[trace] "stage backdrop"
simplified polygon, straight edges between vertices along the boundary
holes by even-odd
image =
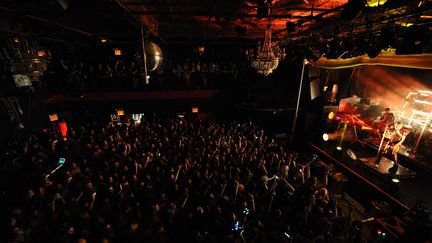
[[[336,69],[327,69],[311,66],[309,68],[310,81],[319,80],[321,93],[326,100],[330,100],[337,101],[341,99],[355,96],[363,98],[371,98],[373,103],[385,107],[397,107],[403,105],[403,100],[411,91],[424,90],[432,90],[432,70],[384,66],[361,66],[352,68]]]

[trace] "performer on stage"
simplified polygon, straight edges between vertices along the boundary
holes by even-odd
[[[377,159],[375,163],[377,168],[378,167],[382,157],[390,152],[392,154],[394,161],[393,167],[389,169],[389,172],[396,173],[398,168],[398,152],[407,135],[410,133],[410,129],[406,127],[403,127],[401,123],[397,123],[396,125],[391,124],[388,128],[383,136],[384,142],[382,145],[381,149],[378,153]]]
[[[395,119],[394,113],[390,112],[390,108],[385,108],[385,111],[383,113],[379,123],[378,127],[381,132],[384,132],[385,128],[391,124],[394,123]]]

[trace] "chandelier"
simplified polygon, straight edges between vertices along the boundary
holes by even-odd
[[[47,66],[51,58],[50,52],[40,47],[36,41],[29,41],[23,38],[16,37],[5,40],[5,43],[3,43],[3,47],[0,51],[0,58],[4,63],[14,78],[16,83],[18,79],[25,86],[31,85],[31,81],[39,81],[44,72],[47,70]]]
[[[258,45],[258,51],[256,56],[252,62],[252,67],[257,70],[257,72],[265,76],[266,76],[272,73],[274,69],[276,69],[279,63],[279,59],[278,55],[280,51],[278,46],[272,46],[271,35],[272,35],[271,30],[271,23],[268,23],[266,29],[264,42],[262,46]]]

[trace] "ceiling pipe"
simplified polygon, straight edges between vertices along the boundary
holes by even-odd
[[[54,22],[50,20],[36,16],[30,15],[24,15],[23,17],[39,21],[44,23],[49,24],[71,31],[79,33],[85,35],[89,37],[94,37],[98,36],[98,35],[72,27]]]
[[[136,1],[134,2],[122,2],[124,5],[129,6],[135,6],[152,5],[156,5],[160,3],[156,1]],[[274,7],[273,5],[273,9],[282,9],[287,10],[310,11],[311,9],[312,8],[304,7],[282,7],[284,6]],[[175,7],[205,7],[204,5],[200,4],[189,4],[185,5],[184,3],[170,3],[170,6]],[[314,8],[314,11],[325,11],[330,10],[329,8]],[[249,5],[244,5],[243,8],[248,8],[252,9],[257,8],[257,6]]]
[[[32,15],[24,14],[26,15],[20,15],[25,18],[34,20],[48,24],[61,28],[74,32],[78,33],[91,37],[98,36],[93,33],[92,33],[85,31],[72,27],[62,24],[40,17]],[[15,10],[13,10],[6,7],[0,6],[0,11],[3,11],[8,12],[14,14],[20,14]]]
[[[172,15],[179,16],[203,17],[207,17],[209,16],[208,12],[192,12],[194,11],[188,12],[170,12],[150,11],[131,11],[131,13],[135,15],[150,16]],[[303,19],[311,17],[309,16],[305,16],[286,14],[272,14],[265,17],[266,18],[288,18]],[[227,20],[231,19],[246,18],[254,18],[261,17],[257,14],[235,14]]]
[[[324,16],[329,14],[340,10],[346,7],[347,4],[345,4],[328,10],[316,15],[317,16],[309,16],[300,20],[296,23],[297,26],[311,21],[315,19],[324,17]],[[274,32],[274,34],[278,34],[287,30],[287,28],[285,28]]]
[[[114,0],[115,3],[128,15],[133,19],[137,21],[138,25],[138,27],[140,30],[141,31],[143,23],[140,18],[135,15],[134,15],[133,11],[132,11],[121,2],[118,0]],[[161,42],[166,44],[167,42],[161,37],[160,37],[156,31],[152,30],[147,26],[146,31],[150,32],[151,35],[161,41]]]
[[[397,28],[401,27],[396,25],[384,27],[381,27],[389,24],[386,22],[395,22],[399,20],[402,20],[407,18],[414,17],[419,14],[426,13],[429,11],[419,12],[421,13],[415,12],[403,13],[387,17],[368,21],[366,24],[362,23],[358,25],[354,26],[351,23],[347,24],[343,24],[339,26],[341,30],[337,33],[333,34],[339,34],[343,35],[349,34],[357,36],[362,35],[371,35],[379,33],[383,29],[390,29]],[[307,33],[315,30],[319,30],[322,26],[312,27],[301,33],[303,35],[307,34]],[[290,34],[285,36],[284,38],[290,37],[294,37],[298,36],[298,32],[293,34]],[[362,29],[366,29],[368,31],[361,32]],[[371,25],[374,28],[369,29]]]
[[[236,14],[240,8],[244,1],[242,0],[237,0],[236,4],[232,12],[223,24],[222,28],[219,33],[219,37],[220,36],[224,33],[226,29],[233,19],[233,18]]]

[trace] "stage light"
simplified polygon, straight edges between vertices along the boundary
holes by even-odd
[[[68,128],[66,122],[64,121],[62,121],[58,123],[59,128],[62,136],[64,140],[66,140]]]
[[[107,41],[108,40],[103,38],[100,40],[102,43],[106,43]]]
[[[423,5],[425,2],[425,0],[420,0],[418,3],[417,7],[420,8],[422,5],[423,7]]]
[[[40,57],[44,57],[46,54],[44,50],[41,50],[37,52],[38,56]]]
[[[381,235],[383,233],[381,229],[378,229],[377,232],[378,235]]]
[[[192,107],[192,113],[198,113],[199,112],[199,108],[197,107]]]
[[[337,146],[336,148],[339,152],[340,150],[341,152],[342,148],[341,146]]]
[[[329,139],[329,135],[326,133],[325,132],[322,136],[322,137],[324,141],[328,141]]]
[[[425,101],[421,100],[416,100],[413,102],[427,105],[432,105],[432,102]]]
[[[205,52],[205,47],[204,46],[200,46],[199,45],[198,50],[199,55],[203,55]]]
[[[335,117],[335,113],[334,112],[330,112],[328,115],[328,119],[331,120]]]
[[[368,0],[366,4],[366,7],[376,7],[384,4],[388,1],[386,0]]]
[[[401,181],[399,179],[395,178],[393,178],[392,181],[394,183],[398,183]]]
[[[50,114],[49,117],[50,121],[53,122],[58,120],[58,116],[55,112],[54,114]]]
[[[373,221],[376,219],[374,217],[370,217],[372,218],[368,218],[360,221],[363,223]]]
[[[348,149],[347,152],[348,155],[351,159],[356,160],[357,160],[356,154],[350,149]]]
[[[404,27],[409,27],[415,25],[413,23],[409,23],[405,22],[397,21],[396,24],[401,26]]]
[[[432,91],[428,90],[421,90],[417,92],[421,93],[432,94]],[[413,93],[416,94],[418,94],[414,92],[410,92],[409,94]]]
[[[114,55],[117,56],[121,56],[122,54],[122,53],[121,49],[115,48],[114,49]]]
[[[125,114],[124,109],[119,108],[119,109],[116,110],[118,116],[124,116]]]

